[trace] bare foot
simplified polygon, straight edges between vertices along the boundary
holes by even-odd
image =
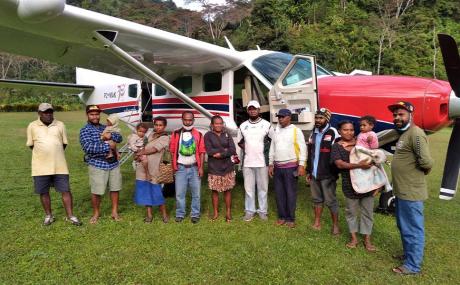
[[[99,216],[92,216],[90,219],[90,224],[96,224],[98,221],[99,220]]]

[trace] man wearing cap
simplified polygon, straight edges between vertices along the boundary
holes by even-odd
[[[335,128],[331,127],[329,123],[331,118],[331,112],[325,108],[320,108],[315,115],[315,128],[308,141],[308,153],[307,170],[308,174],[307,179],[310,183],[311,194],[314,206],[314,220],[313,229],[317,230],[321,230],[321,217],[324,203],[329,208],[333,224],[332,229],[332,234],[337,236],[340,232],[338,222],[338,204],[336,196],[336,188],[337,172],[331,162],[331,150],[335,140],[339,135]]]
[[[122,139],[121,133],[113,132],[109,134],[109,140],[105,141],[101,140],[101,135],[106,126],[99,123],[101,110],[97,105],[89,105],[86,107],[87,123],[80,131],[80,143],[82,148],[85,153],[85,161],[88,165],[88,169],[92,198],[93,215],[89,223],[96,224],[100,216],[100,210],[101,196],[104,195],[108,182],[112,207],[112,211],[111,216],[114,221],[120,221],[118,210],[119,192],[122,187],[122,178],[118,161],[108,160],[106,158],[110,151],[116,149],[116,143],[120,143]]]
[[[280,109],[277,114],[278,120],[278,124],[273,133],[269,154],[269,176],[273,177],[275,194],[278,213],[278,219],[275,225],[282,225],[286,224],[289,228],[295,228],[295,216],[297,193],[298,176],[305,176],[306,150],[306,146],[304,136],[301,130],[291,123],[291,111],[287,109]]]
[[[38,108],[39,119],[30,123],[27,129],[27,141],[26,145],[32,149],[32,175],[34,183],[35,193],[40,194],[40,199],[46,215],[44,220],[43,225],[47,226],[53,223],[55,219],[52,214],[51,203],[49,192],[49,188],[53,186],[57,192],[61,193],[64,206],[67,216],[67,221],[78,226],[82,224],[73,214],[73,203],[69,185],[69,173],[65,157],[64,151],[68,143],[65,127],[63,123],[54,119],[54,110],[52,105],[48,103],[41,103]]]
[[[260,104],[256,101],[250,101],[247,106],[247,111],[249,119],[241,124],[238,133],[238,144],[244,152],[242,172],[243,171],[245,194],[245,213],[243,220],[248,222],[252,220],[256,212],[263,221],[267,220],[267,213],[268,207],[267,203],[268,183],[268,149],[272,134],[271,124],[260,117]],[[259,209],[256,210],[256,188],[257,193]]]
[[[393,121],[396,129],[401,135],[397,143],[391,166],[393,182],[393,190],[396,197],[396,218],[401,237],[404,254],[398,258],[404,261],[401,266],[392,269],[394,273],[401,274],[416,274],[420,272],[423,259],[424,245],[424,228],[423,201],[428,198],[427,188],[425,177],[430,171],[434,162],[430,155],[428,143],[426,135],[423,130],[414,124],[412,117],[414,109],[412,103],[401,101],[387,107],[393,114]]]

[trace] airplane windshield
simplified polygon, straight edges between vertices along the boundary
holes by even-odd
[[[253,67],[258,71],[272,84],[274,84],[282,73],[293,57],[291,54],[285,53],[277,52],[266,55],[261,56],[252,62]],[[318,65],[317,68],[317,76],[328,75],[334,75],[322,67]],[[307,60],[303,60],[303,65],[310,64]],[[302,77],[304,79],[305,76],[303,74]]]

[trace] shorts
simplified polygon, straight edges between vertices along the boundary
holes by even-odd
[[[33,176],[34,186],[36,194],[42,194],[49,193],[50,187],[54,187],[56,191],[61,193],[66,192],[70,192],[69,179],[69,174],[54,174],[56,175],[51,175]]]
[[[122,178],[120,168],[119,166],[113,169],[109,170],[105,170],[97,168],[93,166],[89,165],[88,168],[89,177],[89,181],[91,189],[92,194],[100,195],[104,195],[108,183],[109,185],[109,192],[117,192],[121,190],[122,186]]]

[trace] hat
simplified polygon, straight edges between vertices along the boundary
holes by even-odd
[[[289,109],[280,109],[276,115],[278,117],[282,116],[283,117],[287,116],[291,116],[292,113],[291,112]]]
[[[315,115],[320,115],[325,117],[328,122],[330,121],[331,117],[332,113],[331,115],[330,109],[329,111],[327,108],[321,108],[316,111]]]
[[[54,109],[52,105],[48,103],[41,103],[38,107],[38,111],[40,112],[44,112],[48,110],[53,110],[54,112]]]
[[[252,100],[248,102],[247,107],[248,108],[252,106],[253,107],[257,109],[261,108],[260,107],[260,106],[259,102],[255,101],[256,100]]]
[[[86,113],[93,112],[100,112],[102,111],[99,107],[98,105],[87,105],[86,108]]]
[[[392,112],[393,112],[398,109],[404,109],[410,113],[411,113],[414,111],[414,107],[411,103],[404,101],[400,101],[398,102],[388,106],[388,109]]]

